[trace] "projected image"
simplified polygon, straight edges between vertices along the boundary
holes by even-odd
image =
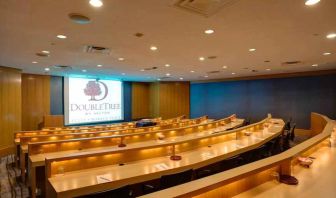
[[[64,87],[64,96],[65,124],[70,125],[92,123],[112,121],[119,120],[123,120],[122,89],[122,82],[113,80],[102,80],[83,78],[65,78]]]

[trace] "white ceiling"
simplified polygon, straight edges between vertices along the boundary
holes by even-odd
[[[177,8],[172,5],[175,0],[103,0],[104,6],[100,8],[91,7],[87,0],[0,0],[0,65],[19,68],[28,73],[44,74],[44,67],[50,67],[52,75],[66,75],[51,66],[56,65],[68,65],[73,67],[72,71],[67,74],[83,74],[82,69],[87,69],[85,75],[96,76],[110,76],[128,80],[151,81],[170,73],[173,81],[182,77],[186,80],[204,80],[281,73],[319,70],[336,69],[336,39],[330,40],[326,38],[327,33],[336,32],[336,0],[323,0],[317,5],[310,7],[305,6],[305,0],[240,0],[232,6],[222,8],[219,12],[209,18]],[[83,54],[83,46],[88,44],[102,46],[111,48],[111,54],[107,56],[98,54]],[[81,13],[91,18],[92,22],[85,25],[81,25],[71,22],[68,17],[68,13]],[[49,58],[36,57],[35,53],[48,49],[51,53]],[[298,65],[284,66],[281,62],[298,60],[304,62]],[[217,59],[207,59],[202,62],[197,59],[201,56],[217,56]],[[158,70],[141,72],[142,68],[158,66]],[[214,29],[216,33],[209,35],[203,34],[205,29]],[[68,38],[63,40],[56,38],[57,34],[65,34]],[[219,74],[210,74],[205,78],[206,72],[220,70]],[[139,31],[145,35],[139,39],[133,35]],[[157,46],[158,50],[154,52],[148,48],[153,45]],[[249,52],[248,48],[256,48],[256,52]],[[325,52],[332,52],[329,56],[321,55]],[[124,57],[124,61],[118,61],[118,57]],[[97,65],[102,63],[103,67],[98,69]],[[320,64],[312,68],[311,64]],[[171,64],[168,69],[164,64]],[[228,68],[222,69],[225,64]],[[36,60],[38,64],[31,63]],[[269,59],[269,63],[263,62]],[[253,73],[253,69],[259,71]]]

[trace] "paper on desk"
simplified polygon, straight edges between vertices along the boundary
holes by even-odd
[[[112,176],[109,174],[103,174],[105,175],[100,175],[96,176],[97,180],[98,185],[99,184],[109,182],[113,181],[112,180]]]

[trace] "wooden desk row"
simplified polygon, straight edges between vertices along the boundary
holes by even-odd
[[[57,134],[77,133],[84,132],[95,132],[99,131],[116,130],[128,129],[135,128],[135,122],[130,122],[128,123],[120,124],[102,125],[104,126],[99,125],[85,126],[75,127],[71,127],[55,128],[54,130],[48,129],[39,130],[31,131],[19,131],[14,133],[14,140],[18,140],[21,138],[19,137],[28,136],[44,135]],[[180,122],[184,120],[189,120],[184,118],[186,117],[184,116],[179,116],[179,117],[163,120],[161,118],[157,118],[153,119],[157,122],[157,126],[165,125]]]
[[[60,134],[46,135],[41,135],[22,137],[20,139],[20,145],[18,149],[20,162],[21,174],[23,180],[25,179],[26,161],[26,155],[28,152],[28,143],[41,142],[51,142],[54,144],[59,141],[73,140],[78,139],[84,140],[89,140],[92,138],[96,138],[98,139],[103,137],[107,137],[112,138],[116,140],[123,138],[123,134],[128,134],[143,133],[161,130],[168,129],[173,129],[178,128],[185,127],[202,123],[207,123],[207,116],[203,116],[195,119],[180,120],[182,121],[175,123],[167,123],[163,125],[158,126],[144,127],[128,129],[91,132],[77,133]],[[37,150],[37,151],[41,153],[41,148]],[[31,150],[36,153],[35,149]],[[69,145],[71,144],[66,144]]]
[[[48,157],[46,160],[46,173],[48,178],[47,187],[47,197],[72,197],[117,188],[124,185],[137,183],[157,178],[163,175],[175,173],[186,169],[203,167],[207,165],[255,148],[261,145],[280,134],[283,130],[284,124],[283,120],[266,119],[258,123],[237,129],[226,131],[209,130],[203,133],[189,134],[167,139],[128,145],[124,150],[116,150],[94,151],[70,155],[63,157]],[[98,180],[101,175],[110,179],[110,181],[105,183]],[[253,134],[249,136],[243,135],[248,131]]]
[[[129,147],[152,145],[159,138],[172,138],[181,136],[188,137],[187,135],[192,136],[206,134],[208,132],[205,130],[214,129],[210,132],[232,129],[241,126],[244,120],[240,119],[236,119],[232,120],[232,116],[224,119],[209,122],[203,118],[197,118],[203,122],[195,122],[199,124],[192,124],[188,126],[184,126],[177,128],[159,130],[155,131],[126,134],[92,138],[85,138],[73,139],[57,141],[45,142],[31,143],[28,145],[29,149],[29,171],[30,185],[32,189],[35,189],[37,179],[36,178],[36,169],[44,165],[46,157],[59,157],[66,156],[70,154],[86,153],[92,151],[106,151],[111,150],[116,151],[131,148]]]
[[[254,181],[257,180],[261,180],[262,173],[275,167],[277,167],[279,172],[291,175],[291,166],[295,165],[297,156],[308,156],[320,146],[329,145],[329,139],[333,133],[336,134],[336,121],[330,119],[325,116],[316,113],[312,113],[311,120],[311,129],[315,136],[277,155],[273,156],[242,166],[223,172],[190,182],[170,188],[142,196],[140,198],[173,198],[177,197],[181,198],[200,197],[211,197],[220,196],[220,193],[224,193],[229,196],[234,196],[247,190],[250,188],[254,187],[252,184],[260,185],[262,181]],[[229,184],[234,184],[235,184],[233,192],[224,191],[229,189]],[[242,183],[236,183],[240,181]]]

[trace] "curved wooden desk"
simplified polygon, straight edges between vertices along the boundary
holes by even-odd
[[[167,189],[142,196],[140,198],[171,198],[175,197],[182,198],[188,198],[196,196],[199,197],[207,197],[211,196],[208,192],[215,190],[221,191],[222,187],[225,192],[225,186],[233,182],[242,180],[253,176],[260,173],[273,167],[280,167],[279,171],[285,174],[291,174],[291,166],[293,162],[295,164],[296,156],[302,155],[306,156],[311,152],[313,152],[314,148],[328,139],[336,126],[336,122],[320,114],[312,113],[312,132],[316,135],[300,144],[295,146],[284,152],[274,156],[267,158],[236,168],[210,176]],[[240,192],[244,191],[243,187]],[[240,191],[236,190],[236,194]],[[212,196],[216,196],[213,193]]]
[[[23,180],[25,179],[26,161],[25,159],[28,152],[28,143],[41,142],[51,142],[55,143],[55,141],[66,140],[89,138],[99,137],[112,136],[118,139],[118,134],[122,134],[148,132],[160,130],[165,129],[174,129],[191,125],[199,124],[207,121],[207,116],[203,116],[195,119],[187,120],[180,120],[180,122],[170,122],[157,126],[146,127],[126,129],[115,130],[101,131],[92,132],[78,133],[56,134],[50,135],[43,135],[23,137],[20,138],[20,147],[19,151],[20,161],[21,175]]]
[[[200,122],[199,124],[170,129],[166,129],[155,131],[146,132],[131,134],[119,135],[102,137],[92,138],[86,138],[74,139],[50,142],[33,143],[29,144],[29,178],[31,189],[36,189],[36,168],[39,167],[44,166],[45,162],[45,158],[51,158],[67,156],[67,155],[85,153],[95,151],[113,151],[118,150],[120,151],[134,147],[148,146],[157,143],[157,139],[158,135],[165,135],[167,141],[168,140],[180,136],[184,138],[189,138],[206,134],[208,129],[217,128],[214,130],[221,131],[236,128],[242,125],[244,121],[243,119],[235,119],[233,122],[230,117],[215,121],[208,122],[206,121]],[[121,138],[127,145],[127,147],[117,147],[120,143]]]
[[[118,158],[121,154],[113,155],[113,152],[93,153],[88,153],[85,155],[81,155],[50,159],[46,159],[46,166],[48,177],[48,197],[72,197],[115,188],[128,184],[138,183],[156,178],[166,174],[170,174],[192,168],[198,168],[230,157],[246,151],[254,149],[282,133],[284,122],[281,120],[271,120],[278,123],[271,125],[269,129],[263,129],[263,124],[269,120],[266,119],[258,123],[238,129],[216,133],[178,139],[145,147],[137,148],[130,148],[128,151],[135,150],[139,150],[137,153],[139,157],[128,161],[124,157],[121,162],[127,161],[124,166],[118,166],[114,158]],[[173,161],[166,155],[156,155],[156,148],[162,150],[167,146],[179,146],[180,152],[176,152],[183,157],[180,161]],[[71,166],[77,167],[77,163],[84,159],[88,163],[91,159],[92,164],[104,158],[111,158],[108,160],[111,165],[105,164],[96,165],[99,167],[89,167],[85,166],[79,167],[80,171],[70,167]],[[97,176],[106,174],[110,176],[113,181],[105,183],[98,183]],[[249,136],[241,135],[247,130],[254,131],[253,135]],[[127,154],[127,150],[123,151]],[[59,173],[61,169],[63,173]],[[147,157],[140,156],[147,155]]]

